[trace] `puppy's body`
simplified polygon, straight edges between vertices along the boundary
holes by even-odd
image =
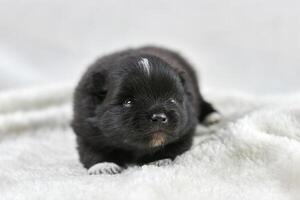
[[[199,91],[196,75],[189,63],[176,53],[165,49],[154,47],[146,47],[126,50],[100,58],[86,72],[77,86],[74,97],[74,117],[72,125],[77,137],[80,160],[87,169],[99,163],[113,163],[123,167],[129,164],[136,164],[140,165],[163,159],[173,159],[190,148],[197,123],[204,121],[207,116],[215,111],[212,106],[203,99]],[[109,169],[108,172],[114,173],[121,170],[115,168],[115,170]],[[101,173],[108,169],[100,168]]]

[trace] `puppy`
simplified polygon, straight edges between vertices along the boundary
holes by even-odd
[[[129,49],[102,57],[90,66],[79,82],[74,95],[74,115],[72,123],[73,130],[76,133],[80,160],[84,167],[88,169],[89,174],[100,174],[104,173],[113,174],[120,172],[129,165],[141,165],[149,163],[157,165],[166,165],[177,156],[188,150],[191,146],[197,123],[213,123],[219,120],[219,116],[211,104],[205,101],[199,91],[196,75],[191,65],[181,56],[175,52],[166,49],[155,47],[145,47],[136,49]]]

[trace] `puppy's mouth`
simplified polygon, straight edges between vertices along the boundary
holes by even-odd
[[[150,137],[150,141],[149,143],[150,147],[156,147],[163,146],[165,144],[166,140],[166,133],[162,131],[155,131],[157,132],[153,132]]]

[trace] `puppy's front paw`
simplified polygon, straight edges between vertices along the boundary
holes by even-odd
[[[88,169],[88,174],[90,175],[107,174],[115,174],[120,173],[123,169],[123,168],[114,163],[110,162],[103,162],[94,165]]]
[[[172,162],[172,160],[170,159],[161,159],[163,160],[159,160],[149,163],[149,165],[162,166],[166,166],[171,164]]]
[[[222,115],[217,112],[212,112],[214,113],[210,113],[209,116],[208,114],[204,120],[204,124],[209,126],[210,125],[216,124],[217,123],[221,121],[222,119]]]

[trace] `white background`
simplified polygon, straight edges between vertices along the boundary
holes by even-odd
[[[173,48],[181,52],[194,63],[201,75],[202,88],[234,89],[257,94],[288,93],[299,91],[300,79],[300,1],[296,0],[225,0],[198,0],[192,1],[168,0],[123,0],[97,0],[92,1],[82,0],[77,1],[71,0],[0,0],[0,90],[41,85],[54,82],[77,80],[88,64],[94,61],[97,56],[119,49],[146,44],[155,44]]]

